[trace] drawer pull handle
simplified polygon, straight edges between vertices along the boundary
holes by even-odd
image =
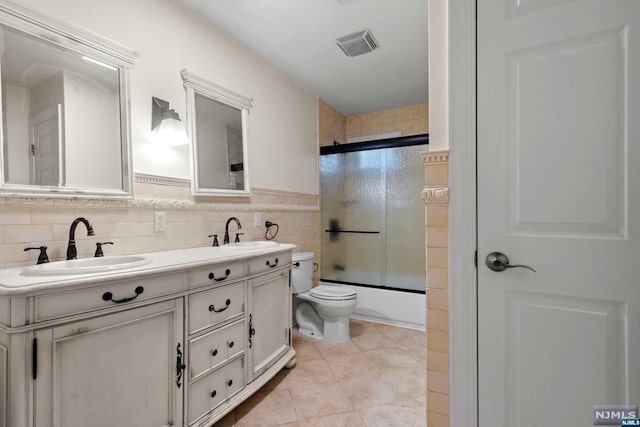
[[[222,281],[228,278],[231,272],[230,269],[226,269],[225,271],[225,275],[224,277],[216,278],[213,272],[210,272],[208,276],[209,278],[210,279],[216,281]]]
[[[218,352],[218,350],[217,349],[213,349],[211,353],[213,357],[217,356]]]
[[[227,383],[228,387],[231,387],[233,383],[233,382],[230,378]]]
[[[210,395],[212,397],[210,398],[215,398],[217,394],[216,390],[213,390]]]
[[[213,304],[208,307],[210,308],[208,308],[210,312],[212,311],[218,313],[225,311],[230,305],[231,301],[230,299],[227,299],[225,303],[226,304],[225,307],[224,307],[220,309],[216,309]]]
[[[115,303],[124,303],[129,302],[135,299],[141,294],[144,292],[144,288],[141,286],[137,286],[134,291],[136,295],[132,297],[129,297],[118,300],[113,299],[113,294],[110,292],[105,292],[101,298],[105,301],[111,301]]]
[[[228,347],[231,348],[234,346],[234,342],[233,341],[229,341],[231,342],[228,342]]]
[[[279,261],[278,258],[275,258],[275,263],[273,264],[270,263],[268,259],[266,262],[266,266],[271,267],[269,268],[273,268],[277,266]]]

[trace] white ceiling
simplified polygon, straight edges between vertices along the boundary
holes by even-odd
[[[427,0],[229,0],[225,1],[205,0],[179,0],[205,17],[266,59],[344,115],[367,113],[427,102],[427,69],[428,65]],[[370,28],[380,46],[371,53],[348,58],[334,42],[337,37]]]

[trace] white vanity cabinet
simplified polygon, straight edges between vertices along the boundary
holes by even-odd
[[[256,391],[284,367],[295,354],[291,346],[291,297],[289,281],[292,245],[280,245],[279,249],[236,254],[204,248],[186,250],[188,257],[177,250],[147,254],[155,260],[150,266],[118,273],[113,277],[104,275],[55,278],[55,283],[47,283],[46,278],[26,279],[11,269],[0,270],[0,427],[126,427],[210,426]],[[24,288],[5,286],[13,277],[17,283],[24,282]]]
[[[250,350],[249,354],[250,380],[255,379],[286,353],[291,346],[291,297],[289,275],[289,270],[280,271],[260,276],[249,281],[250,296],[249,305],[249,344]],[[271,306],[282,306],[283,310],[270,310]]]
[[[235,264],[219,267],[206,268],[190,273],[190,286],[201,286],[209,281],[217,281],[217,286],[190,294],[188,306],[188,343],[189,375],[187,421],[190,426],[209,426],[223,414],[257,390],[292,358],[293,352],[291,345],[291,297],[289,276],[291,261],[291,250],[249,258],[242,266],[243,275],[237,274],[241,268]]]
[[[182,418],[182,389],[177,386],[176,358],[182,342],[183,320],[183,305],[181,297],[171,300],[152,304],[121,312],[64,324],[35,331],[37,350],[36,378],[33,382],[35,406],[35,427],[68,426],[122,426],[137,427],[179,425]]]

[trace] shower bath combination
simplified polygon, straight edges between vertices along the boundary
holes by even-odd
[[[424,187],[424,170],[421,153],[428,151],[428,134],[366,142],[320,147],[322,245],[321,284],[356,286],[359,298],[354,317],[423,329],[425,325],[425,244],[424,205],[421,199],[421,192]]]

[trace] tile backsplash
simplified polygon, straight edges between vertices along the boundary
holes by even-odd
[[[135,185],[136,198],[131,200],[105,200],[34,198],[0,198],[0,268],[36,264],[38,251],[25,252],[23,248],[46,245],[51,262],[65,259],[71,222],[78,217],[86,217],[94,228],[95,236],[88,237],[84,225],[78,224],[75,237],[79,258],[93,256],[97,242],[111,241],[115,244],[103,247],[105,255],[127,254],[194,247],[211,245],[210,234],[218,234],[218,240],[222,243],[226,220],[233,215],[242,222],[242,240],[264,240],[265,221],[269,220],[278,224],[280,228],[275,241],[299,245],[296,251],[313,251],[318,261],[320,256],[320,225],[319,196],[253,188],[251,197],[194,199],[190,197],[189,181],[137,174]],[[154,215],[156,211],[166,212],[166,231],[158,232],[154,231]],[[236,226],[234,222],[229,226],[231,239],[235,238]],[[260,213],[260,227],[254,226],[255,213]]]

